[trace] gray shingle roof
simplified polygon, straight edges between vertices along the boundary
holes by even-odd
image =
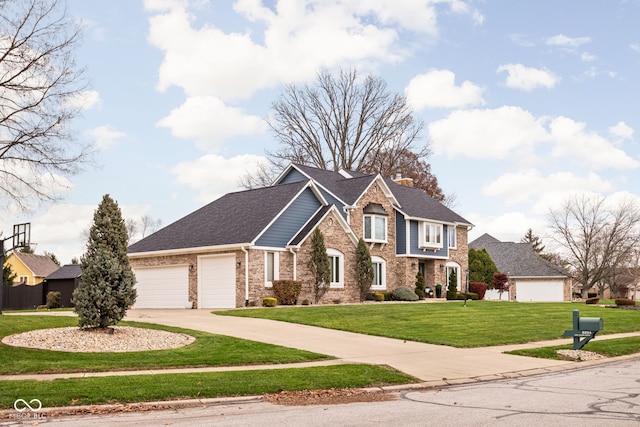
[[[68,264],[61,267],[46,277],[46,280],[63,279],[74,279],[80,277],[82,274],[82,269],[81,265],[77,264]]]
[[[470,222],[428,195],[421,189],[399,185],[390,179],[384,179],[387,185],[400,204],[400,210],[411,217],[426,219],[451,223],[471,224]],[[293,165],[328,190],[347,204],[354,204],[377,175],[351,171],[346,172],[353,178],[346,178],[338,172],[324,170],[298,164]]]
[[[137,242],[130,246],[128,252],[134,253],[204,247],[248,243],[252,242],[259,234],[294,197],[306,186],[309,182],[298,182],[232,193],[228,194]]]
[[[535,253],[529,243],[502,242],[487,234],[484,234],[477,239],[469,243],[469,248],[478,249],[485,249],[496,265],[499,271],[506,273],[511,277],[567,277],[567,275],[550,263]]]

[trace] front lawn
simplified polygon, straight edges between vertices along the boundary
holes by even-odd
[[[116,370],[157,369],[176,367],[192,367],[291,363],[327,359],[331,357],[310,352],[197,331],[133,322],[120,322],[124,325],[159,329],[188,334],[197,338],[193,344],[176,349],[152,351],[120,353],[79,353],[41,350],[16,347],[0,344],[0,374],[41,373],[80,372],[94,372]],[[0,316],[0,339],[5,336],[31,330],[58,327],[77,326],[77,319],[73,317],[31,316]]]
[[[44,408],[62,406],[137,402],[182,399],[195,399],[228,396],[257,395],[282,391],[361,387],[413,383],[416,379],[389,368],[361,364],[322,367],[207,373],[144,375],[113,377],[97,377],[74,379],[60,379],[49,381],[0,381],[0,408],[11,408],[18,397],[25,400],[40,399]]]
[[[580,317],[603,317],[604,329],[600,334],[640,331],[640,311],[607,308],[579,303],[520,303],[485,301],[468,301],[465,308],[462,301],[442,303],[417,303],[395,304],[379,303],[327,306],[283,307],[218,311],[214,314],[270,319],[380,336],[459,347],[476,347],[528,342],[561,338],[564,330],[572,328],[572,309],[580,309]]]
[[[610,357],[614,357],[638,353],[640,350],[640,337],[633,337],[598,341],[597,337],[590,341],[582,350],[595,352]],[[514,350],[506,353],[512,354],[533,357],[545,358],[558,360],[563,358],[555,351],[561,349],[572,349],[572,344],[569,345],[546,347],[531,349]]]

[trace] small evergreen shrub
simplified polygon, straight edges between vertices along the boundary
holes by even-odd
[[[50,309],[59,308],[61,307],[61,293],[57,291],[51,291],[47,293],[46,302],[46,308]]]
[[[599,303],[599,297],[593,297],[585,300],[585,303],[591,305],[595,305]]]
[[[480,296],[476,293],[472,292],[462,293],[464,292],[457,292],[455,296],[456,297],[454,297],[450,299],[457,300],[464,300],[466,295],[466,299],[471,300],[478,300]]]
[[[485,296],[486,292],[488,288],[488,284],[483,282],[470,282],[469,285],[469,290],[474,293],[478,294],[478,299],[483,300]]]
[[[385,297],[384,293],[378,292],[374,293],[373,294],[374,300],[377,301],[382,302],[380,301],[385,301]]]
[[[634,306],[636,305],[636,301],[631,299],[623,298],[616,298],[615,300],[615,304],[618,306]]]
[[[384,301],[392,301],[392,298],[393,292],[385,292],[383,293],[384,297]]]
[[[310,305],[310,303],[309,299],[304,299],[301,304],[306,306]]]
[[[272,297],[264,297],[262,301],[264,307],[275,307],[277,304],[277,299]]]
[[[301,291],[301,282],[297,281],[289,280],[273,280],[273,292],[276,298],[281,305],[296,305],[299,295]]]
[[[392,299],[398,301],[417,301],[419,298],[414,291],[409,288],[405,287],[398,287],[393,291],[392,295]]]
[[[441,284],[437,284],[435,287],[435,292],[436,298],[441,298],[442,296],[442,286]]]
[[[424,277],[423,275],[419,270],[416,275],[415,290],[416,295],[421,299],[424,299],[426,295],[425,294],[425,288]]]

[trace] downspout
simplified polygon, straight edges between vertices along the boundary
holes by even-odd
[[[292,280],[297,280],[297,254],[294,249],[294,248],[289,247],[289,252],[292,254],[293,260],[292,259],[293,265],[293,276]]]
[[[244,276],[245,280],[245,307],[249,305],[249,282],[248,271],[249,269],[248,264],[249,258],[249,254],[245,247],[243,245],[241,248],[242,252],[244,252],[245,256],[245,263],[244,261],[245,272]]]

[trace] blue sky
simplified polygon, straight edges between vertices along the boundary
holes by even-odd
[[[518,241],[529,228],[545,238],[548,209],[558,208],[570,194],[587,192],[617,197],[638,195],[640,155],[635,129],[639,129],[640,33],[637,26],[640,10],[639,0],[585,1],[404,0],[262,1],[170,0],[112,0],[108,2],[67,0],[68,13],[82,22],[86,31],[77,57],[91,83],[82,117],[72,124],[80,140],[92,142],[98,151],[93,165],[66,180],[61,204],[43,206],[33,212],[1,215],[0,228],[6,234],[14,223],[30,221],[37,253],[54,252],[64,264],[85,251],[83,232],[89,228],[95,208],[106,192],[118,201],[125,217],[135,219],[148,215],[167,225],[227,192],[239,190],[238,178],[278,145],[263,121],[284,84],[311,82],[320,68],[357,67],[362,74],[373,73],[384,78],[393,92],[404,93],[426,128],[419,143],[429,143],[434,154],[428,159],[445,193],[456,193],[455,210],[474,224],[471,239],[487,232],[502,240]]]

